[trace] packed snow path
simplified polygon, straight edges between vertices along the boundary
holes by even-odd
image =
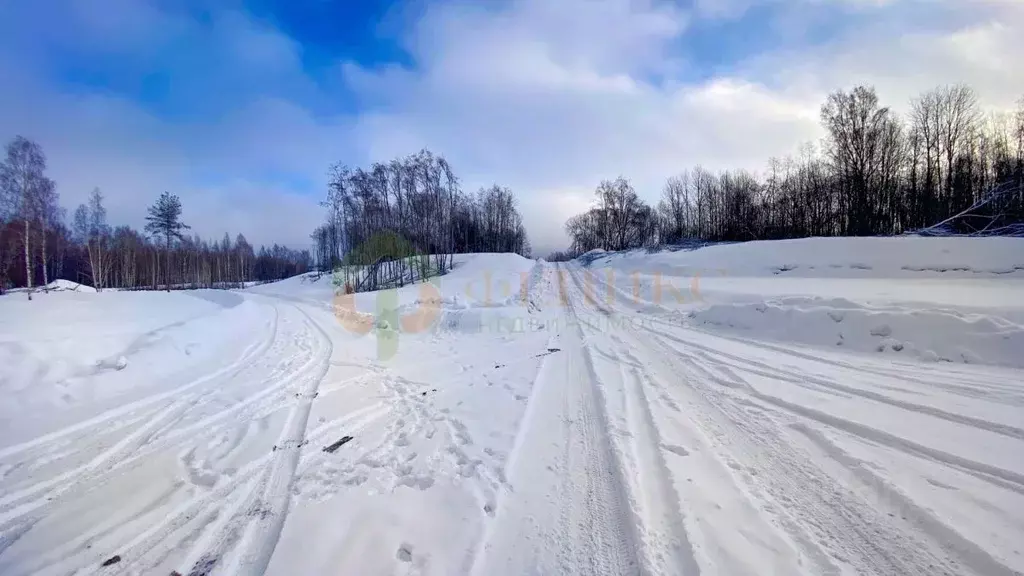
[[[244,319],[245,331],[220,340],[224,355],[194,353],[186,366],[161,365],[159,383],[106,396],[98,385],[151,375],[136,354],[124,353],[128,367],[100,371],[79,388],[60,380],[72,399],[39,397],[26,386],[16,386],[18,407],[4,412],[9,439],[0,444],[0,573],[7,574],[590,574],[1006,574],[1024,573],[1024,371],[1007,365],[955,364],[807,346],[706,327],[685,314],[637,296],[596,269],[482,255],[463,261],[440,291],[435,330],[401,335],[394,358],[380,357],[381,331],[361,337],[337,320],[327,285],[295,280],[240,293],[245,302],[174,325],[146,328],[148,347],[180,338],[169,333],[199,323],[184,339],[202,341],[206,327]],[[426,300],[415,288],[400,300],[411,311]],[[485,294],[483,275],[506,288]]]

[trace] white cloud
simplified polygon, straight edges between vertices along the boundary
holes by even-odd
[[[884,103],[898,110],[907,110],[910,100],[923,91],[942,84],[965,83],[975,89],[983,106],[995,108],[1009,108],[1024,92],[1024,77],[1017,54],[1024,53],[1024,36],[1018,33],[1024,26],[1024,4],[1014,6],[997,2],[988,3],[979,0],[969,16],[963,13],[963,20],[949,23],[943,30],[895,30],[885,21],[861,28],[834,42],[810,52],[793,51],[771,54],[752,60],[742,71],[749,76],[772,81],[772,86],[784,86],[790,89],[825,92],[858,84],[875,85]]]
[[[914,8],[907,3],[853,0],[837,1],[878,17],[868,26],[845,33],[812,49],[769,52],[736,65],[734,73],[695,83],[654,82],[650,78],[658,63],[676,62],[675,39],[691,25],[691,16],[659,5],[625,0],[601,3],[601,11],[585,0],[554,3],[525,0],[499,11],[440,6],[417,25],[411,46],[421,67],[414,71],[348,70],[358,89],[385,100],[388,112],[370,115],[360,126],[360,138],[374,150],[388,150],[393,138],[443,151],[474,185],[494,180],[510,185],[523,196],[528,228],[537,248],[554,248],[564,240],[558,223],[579,209],[600,179],[626,174],[646,198],[655,201],[665,177],[692,165],[762,169],[769,157],[795,152],[801,144],[819,139],[818,110],[828,92],[862,83],[876,85],[885,102],[903,109],[911,97],[937,85],[964,81],[975,87],[986,105],[1008,107],[1024,90],[1024,77],[1013,57],[1024,52],[1019,30],[1024,28],[1021,5],[998,0],[989,2],[944,1],[954,16],[925,28],[913,28]],[[698,16],[738,17],[751,2],[698,2]],[[795,12],[826,0],[779,0],[770,2]]]
[[[251,242],[306,247],[311,230],[323,219],[318,202],[324,188],[328,165],[348,154],[347,120],[317,118],[297,104],[273,96],[249,95],[217,118],[204,124],[164,119],[128,99],[106,92],[62,89],[26,63],[38,56],[0,45],[0,77],[18,90],[0,90],[0,139],[22,134],[40,142],[48,156],[50,176],[57,181],[62,205],[70,212],[97,186],[105,193],[110,224],[143,225],[147,208],[165,189],[182,197],[185,221],[202,237],[219,239],[224,233],[244,233]],[[301,78],[297,46],[292,39],[252,22],[239,13],[219,13],[207,29],[133,2],[123,2],[131,10],[118,14],[95,13],[76,0],[68,3],[67,22],[79,35],[64,41],[83,50],[131,53],[155,48],[142,40],[148,32],[153,43],[168,42],[174,35],[217,47],[212,59],[231,68],[224,73],[236,77]],[[302,174],[314,184],[315,190],[304,195],[284,181],[268,184],[268,175]],[[173,76],[174,89],[195,90],[194,80]]]
[[[81,198],[94,185],[102,186],[114,203],[111,214],[137,225],[145,207],[163,188],[181,193],[190,222],[204,235],[243,232],[253,241],[303,243],[320,214],[316,204],[328,165],[337,159],[356,164],[407,154],[425,146],[448,157],[469,188],[496,182],[511,186],[519,195],[532,242],[539,253],[562,246],[564,219],[585,207],[598,181],[625,174],[648,200],[655,201],[665,178],[690,165],[762,169],[769,157],[795,152],[803,143],[819,139],[818,108],[828,92],[860,83],[876,84],[884,102],[903,110],[911,97],[939,84],[963,81],[975,87],[986,106],[1007,107],[1024,92],[1024,77],[1015,56],[1024,52],[1024,6],[1015,0],[937,0],[932,4],[903,0],[765,0],[775,11],[775,31],[791,29],[795,38],[820,19],[797,17],[824,5],[857,11],[856,28],[832,22],[838,34],[811,47],[765,50],[731,66],[728,73],[693,81],[688,75],[698,64],[679,51],[680,39],[698,26],[740,17],[757,1],[702,0],[688,12],[667,0],[514,0],[499,7],[448,3],[431,6],[403,37],[417,66],[364,69],[351,62],[341,63],[342,75],[365,109],[350,118],[322,118],[282,94],[249,94],[214,121],[200,125],[162,120],[129,102],[106,95],[63,94],[0,55],[0,73],[18,73],[19,94],[0,93],[0,135],[24,131],[44,143],[65,199]],[[265,76],[316,90],[300,68],[298,43],[235,12],[215,17],[212,45],[222,47],[216,59],[236,67],[230,76],[250,82]],[[294,193],[286,183],[268,187],[258,176],[267,171],[307,174],[317,188],[316,198]],[[121,21],[92,23],[93,29],[113,34],[127,26]],[[141,41],[135,31],[120,41],[127,46]],[[220,176],[210,183],[196,182],[195,174]],[[723,45],[743,39],[722,37]],[[151,12],[139,17],[150,26]]]
[[[219,238],[224,232],[245,234],[251,242],[307,246],[309,232],[322,219],[318,202],[328,164],[338,158],[342,149],[334,139],[338,125],[319,124],[300,108],[278,101],[261,101],[237,111],[211,126],[178,125],[158,119],[125,100],[99,95],[81,96],[21,90],[16,98],[0,96],[0,125],[5,134],[25,134],[40,142],[48,156],[50,176],[57,181],[63,205],[71,211],[95,187],[100,187],[107,198],[110,223],[141,226],[147,208],[164,189],[179,195],[183,199],[185,221],[202,237]],[[267,185],[258,178],[264,171],[307,173],[318,188],[314,196],[298,194],[285,184]]]

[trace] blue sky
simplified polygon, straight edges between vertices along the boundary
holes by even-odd
[[[43,144],[65,205],[71,210],[96,185],[109,197],[111,221],[139,225],[146,206],[164,189],[181,195],[192,228],[208,237],[241,232],[256,241],[303,245],[319,219],[326,172],[331,162],[362,164],[429,148],[448,157],[469,189],[497,182],[512,187],[519,195],[527,226],[538,252],[560,247],[564,217],[584,208],[600,178],[629,176],[645,198],[654,202],[666,177],[690,166],[762,168],[769,157],[790,154],[820,137],[816,111],[827,92],[861,83],[876,85],[884,101],[900,111],[920,91],[949,82],[969,82],[990,109],[1008,108],[1024,91],[1024,77],[1010,55],[1024,53],[1024,6],[1015,0],[499,0],[477,3],[458,0],[411,0],[407,2],[306,0],[41,0],[0,3],[0,139],[23,134]]]
[[[168,32],[141,51],[109,51],[105,45],[42,45],[50,75],[73,90],[102,90],[134,100],[151,113],[178,121],[204,121],[222,115],[241,100],[256,97],[277,97],[297,102],[315,114],[336,114],[356,111],[355,96],[347,89],[339,73],[338,62],[345,60],[369,67],[394,63],[410,64],[399,38],[403,12],[387,2],[291,2],[276,0],[255,0],[247,2],[223,3],[199,2],[163,2],[154,4],[165,19],[176,22],[180,29]],[[265,69],[241,56],[239,50],[254,51],[250,58],[268,58]],[[64,23],[72,36],[78,23],[73,19]]]

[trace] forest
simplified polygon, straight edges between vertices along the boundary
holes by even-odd
[[[698,166],[668,178],[657,206],[646,205],[625,177],[599,183],[592,207],[564,224],[571,243],[568,251],[550,256],[560,260],[595,249],[618,250],[702,241],[738,241],[823,236],[895,235],[905,233],[993,235],[1024,235],[1024,97],[1013,112],[984,112],[971,88],[956,84],[931,90],[914,99],[905,118],[882,104],[871,86],[832,93],[819,110],[825,136],[819,145],[805,144],[796,157],[772,158],[761,175],[740,169],[714,172]],[[323,224],[311,233],[312,252],[278,246],[254,248],[241,234],[210,241],[188,233],[178,196],[164,192],[150,208],[144,231],[107,223],[103,194],[98,188],[69,217],[60,205],[55,182],[46,176],[46,159],[40,145],[20,136],[12,139],[0,164],[0,288],[45,286],[52,279],[63,278],[103,288],[158,289],[237,286],[280,279],[314,270],[319,274],[333,273],[335,283],[349,292],[401,285],[448,271],[457,253],[511,252],[529,256],[531,249],[513,191],[498,185],[466,193],[448,160],[427,150],[364,168],[337,164],[330,168]]]
[[[322,272],[338,272],[338,284],[353,292],[401,285],[445,272],[452,266],[454,254],[478,252],[510,252],[528,256],[531,250],[515,197],[510,189],[495,185],[472,194],[462,192],[459,180],[445,159],[425,150],[418,153],[386,163],[375,163],[367,169],[337,165],[332,168],[327,197],[323,204],[327,211],[325,222],[312,233],[317,269]]]
[[[0,293],[14,287],[28,287],[45,287],[51,280],[60,278],[90,285],[97,288],[142,289],[237,287],[245,283],[277,280],[305,272],[311,265],[309,250],[295,250],[276,245],[255,249],[241,233],[233,239],[226,233],[221,241],[208,241],[187,233],[189,226],[180,220],[182,206],[177,196],[164,192],[150,208],[145,229],[141,232],[126,225],[112,226],[107,222],[103,193],[95,188],[86,203],[77,207],[70,219],[60,204],[55,182],[46,176],[46,156],[37,143],[19,136],[7,144],[5,157],[0,160]]]
[[[181,221],[182,205],[177,196],[164,192],[150,208],[146,226],[142,232],[125,225],[111,227],[107,220],[102,191],[94,189],[86,203],[78,206],[69,219],[60,204],[55,182],[46,176],[46,157],[38,144],[20,136],[9,142],[0,169],[0,289],[46,286],[52,279],[63,278],[105,289],[234,288],[248,283],[278,280],[316,269],[319,273],[339,272],[359,290],[402,284],[445,272],[452,266],[453,254],[471,252],[513,252],[529,256],[530,247],[512,190],[496,185],[473,194],[462,192],[458,179],[445,159],[426,151],[363,169],[340,165],[331,166],[324,223],[311,234],[314,253],[278,246],[255,248],[240,234],[210,241],[188,233],[189,226]]]
[[[656,209],[643,202],[625,177],[599,183],[591,209],[568,220],[564,227],[572,243],[568,252],[551,255],[559,260],[595,249],[618,250],[680,243],[692,239],[711,241],[739,241],[824,236],[896,235],[912,231],[931,234],[1024,235],[1024,96],[1014,112],[983,112],[972,89],[961,84],[932,89],[911,102],[909,117],[903,118],[881,104],[873,87],[862,87],[832,93],[819,112],[825,136],[819,146],[805,145],[797,157],[771,158],[763,175],[735,169],[716,173],[698,166],[668,178]]]

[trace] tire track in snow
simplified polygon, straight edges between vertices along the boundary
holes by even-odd
[[[630,462],[633,474],[623,474],[624,482],[636,518],[635,527],[637,541],[643,552],[640,557],[645,573],[671,575],[699,574],[700,570],[695,558],[693,547],[685,530],[679,497],[671,483],[668,470],[661,452],[661,439],[654,422],[644,388],[647,378],[635,356],[630,353],[624,342],[612,335],[613,345],[608,358],[619,372],[620,379],[602,378],[596,369],[593,344],[584,347],[598,396],[602,397],[606,420],[609,419],[609,399],[618,391],[622,404],[615,407],[625,421],[626,434],[621,435],[622,458]],[[579,329],[587,340],[601,337],[601,330],[586,331],[582,322]],[[572,274],[576,288],[583,290],[578,274]],[[611,313],[594,300],[590,300],[605,315]],[[574,313],[578,316],[582,313],[574,307]]]
[[[880,444],[917,456],[926,458],[964,471],[1009,490],[1024,494],[1024,474],[954,455],[901,437],[890,433],[809,407],[798,404],[761,392],[733,372],[732,375],[739,381],[729,384],[734,388],[740,388],[744,394],[774,407]],[[702,346],[656,329],[655,336],[675,343],[669,347],[693,365],[694,369],[702,371],[708,379],[715,379],[707,371],[704,364],[729,368],[729,363],[742,360],[733,355]],[[939,418],[961,425],[969,426],[1015,439],[1019,438],[1016,428],[968,417],[943,417],[949,413],[936,414],[917,405],[906,406],[901,401],[884,403],[925,415]],[[675,344],[697,349],[704,353],[696,355],[679,349]],[[834,385],[838,391],[848,387],[840,385]],[[719,356],[729,360],[715,360],[713,356]]]
[[[620,332],[636,344],[631,348],[647,355],[648,364],[663,365],[662,373],[680,377],[684,386],[662,387],[673,394],[686,396],[690,419],[704,430],[718,456],[735,471],[735,481],[761,502],[763,511],[776,519],[816,565],[813,573],[837,573],[844,563],[859,573],[942,574],[962,574],[964,564],[1003,575],[1002,565],[990,558],[971,556],[976,550],[968,546],[946,548],[947,539],[935,531],[920,530],[906,521],[890,515],[852,489],[849,483],[839,482],[822,468],[822,462],[793,442],[792,435],[766,412],[745,410],[743,396],[757,391],[746,382],[729,386],[708,385],[719,381],[704,366],[702,356],[668,342],[695,345],[659,330],[638,331],[633,323],[619,322]],[[815,410],[789,403],[799,411]],[[615,312],[605,308],[604,314]]]
[[[820,473],[812,463],[804,460],[770,427],[732,406],[700,382],[702,378],[672,358],[681,352],[661,348],[658,356],[672,366],[671,372],[680,376],[692,395],[686,405],[705,404],[702,409],[689,411],[688,415],[711,442],[712,449],[721,462],[733,470],[734,482],[758,501],[763,512],[775,517],[777,522],[800,548],[813,565],[812,574],[840,574],[836,559],[842,562],[855,561],[854,567],[858,572],[879,573],[921,574],[922,563],[903,558],[907,552],[890,549],[890,543],[903,541],[877,511],[852,504],[845,490]],[[756,480],[746,475],[748,470],[757,470]],[[679,394],[682,390],[669,390],[670,394]]]
[[[927,364],[893,361],[890,369],[881,369],[802,351],[795,348],[721,332],[710,332],[688,325],[687,330],[699,335],[707,335],[716,338],[749,346],[773,353],[777,353],[813,362],[827,366],[870,374],[888,379],[896,378],[900,380],[917,384],[923,387],[937,388],[949,393],[972,399],[1005,403],[1017,406],[1024,406],[1024,396],[1019,388],[1011,384],[1005,384],[1008,368],[996,366],[987,366],[983,369],[993,371],[983,376],[984,381],[964,381],[951,371],[960,368],[957,364],[944,363],[941,371],[930,371],[928,377],[920,376],[921,368]],[[667,322],[653,315],[647,315],[643,317],[670,330],[678,329],[680,324]],[[978,378],[983,374],[972,374],[972,378]],[[687,345],[696,345],[693,341],[687,341]],[[668,333],[659,330],[663,335]]]
[[[608,423],[595,388],[596,375],[583,343],[577,339],[563,342],[569,391],[564,414],[569,417],[568,428],[567,461],[577,481],[566,487],[571,493],[560,496],[573,504],[563,510],[562,523],[590,533],[586,537],[589,543],[599,547],[596,551],[583,547],[569,566],[563,565],[563,571],[578,570],[585,574],[619,574],[636,572],[643,566],[635,538],[635,529],[627,503],[628,495],[621,467],[608,434]],[[577,363],[584,365],[577,369]],[[577,539],[584,534],[576,534]]]
[[[255,387],[255,392],[220,410],[184,427],[175,428],[159,441],[147,446],[147,450],[136,455],[135,459],[143,458],[192,441],[198,432],[205,431],[211,434],[221,431],[225,426],[231,426],[238,422],[249,422],[254,421],[278,411],[283,401],[289,400],[288,392],[292,383],[317,363],[315,354],[311,354],[310,361],[294,373],[276,375],[263,381],[272,385]],[[366,376],[358,376],[349,380],[354,382]],[[128,461],[117,465],[119,467],[133,463]]]
[[[183,503],[172,511],[159,523],[151,526],[127,545],[107,550],[106,556],[116,553],[122,556],[122,562],[107,569],[103,574],[150,574],[173,551],[185,545],[188,549],[183,560],[178,563],[178,573],[185,574],[195,573],[199,559],[207,572],[234,573],[220,569],[225,565],[224,558],[240,545],[242,532],[256,516],[263,514],[260,497],[263,492],[270,469],[277,462],[275,450],[247,464],[229,479]],[[356,431],[382,417],[387,412],[378,405],[372,405],[321,425],[307,434],[308,442],[323,439],[341,427]],[[318,451],[304,455],[303,462],[311,462],[323,457],[323,452]],[[90,552],[88,558],[103,557]],[[226,508],[224,504],[230,502],[237,504]]]
[[[937,541],[942,543],[944,548],[951,549],[974,573],[994,576],[1019,576],[1019,573],[1002,564],[989,553],[939,520],[930,512],[904,495],[881,476],[872,471],[870,466],[849,454],[833,442],[823,433],[802,423],[795,423],[789,427],[801,434],[825,456],[846,470],[853,481],[864,486],[878,495],[878,501],[884,503],[919,530],[930,535]]]
[[[0,530],[6,531],[13,524],[32,524],[60,504],[61,496],[91,485],[133,460],[139,451],[161,433],[171,427],[215,389],[205,389],[173,400],[170,404],[145,414],[143,424],[83,464],[41,482],[37,482],[12,491],[0,497]],[[196,388],[228,374],[236,374],[253,364],[260,355],[272,346],[278,334],[278,313],[275,306],[269,338],[247,348],[248,352],[230,364],[173,390],[155,395],[106,412],[85,422],[62,429],[25,443],[7,448],[6,455],[19,454],[61,441],[70,434],[87,430],[128,414],[133,410],[170,398],[173,394],[192,391]]]
[[[329,422],[306,433],[310,406],[330,361],[332,344],[326,334],[304,311],[296,309],[305,316],[303,333],[319,336],[311,340],[314,345],[301,355],[310,359],[293,372],[274,378],[269,388],[263,385],[242,387],[248,394],[240,398],[240,404],[253,405],[240,413],[235,404],[225,404],[227,412],[239,417],[280,410],[282,399],[291,404],[287,426],[278,440],[295,458],[294,466],[281,457],[287,450],[274,451],[245,465],[230,476],[221,476],[214,484],[174,506],[162,520],[149,526],[130,542],[112,542],[107,538],[101,546],[96,546],[104,537],[103,533],[92,533],[91,537],[31,559],[35,569],[66,572],[82,569],[93,571],[100,560],[115,554],[122,556],[122,561],[99,572],[147,574],[184,546],[191,546],[190,559],[195,563],[216,560],[208,568],[221,573],[227,565],[246,562],[246,537],[264,538],[252,524],[278,522],[277,535],[287,510],[287,500],[299,459],[308,460],[298,449],[304,441],[330,434],[340,426],[351,426],[350,431],[389,412],[382,405],[376,405]],[[196,426],[226,420],[223,410],[189,424],[190,435],[168,427],[169,417],[146,423],[149,431],[171,430],[158,446],[164,451],[196,439]],[[147,454],[159,454],[160,450],[147,450],[145,455],[136,453],[119,462],[108,472],[131,473],[145,465]],[[271,554],[276,538],[267,533],[263,544],[251,544]],[[294,399],[284,392],[296,380],[303,385]],[[192,564],[178,569],[186,575],[196,566]],[[8,530],[4,537],[17,535],[25,530]],[[213,541],[214,550],[201,549]],[[361,375],[348,379],[354,381],[368,376]],[[27,530],[32,524],[17,524]],[[296,430],[302,438],[295,442]],[[275,470],[278,484],[273,485]],[[322,456],[318,450],[311,457]],[[172,489],[180,494],[181,486]],[[263,572],[258,565],[253,571]]]
[[[735,380],[743,380],[732,371],[732,367],[762,375],[768,378],[782,379],[803,386],[858,396],[906,410],[984,430],[1011,438],[1024,440],[1024,429],[1018,427],[946,411],[936,407],[909,402],[886,396],[880,393],[844,385],[836,382],[803,374],[794,374],[761,362],[726,352],[682,338],[662,330],[651,330],[660,336],[699,351],[698,354],[715,366],[723,368]],[[807,359],[802,353],[792,354],[788,349],[779,349],[780,353]],[[845,364],[836,364],[851,371],[858,370]],[[932,386],[933,382],[925,385]]]
[[[263,508],[258,518],[249,526],[242,538],[242,551],[237,564],[229,571],[233,574],[263,574],[274,552],[288,512],[292,488],[302,449],[305,442],[309,415],[319,386],[328,371],[333,350],[333,343],[330,337],[310,315],[299,307],[294,307],[305,316],[309,326],[315,330],[322,345],[317,369],[301,388],[299,400],[290,410],[283,430],[277,441],[269,477],[260,497]]]
[[[174,429],[175,425],[187,414],[201,404],[204,399],[217,391],[208,390],[174,402],[145,416],[145,423],[85,463],[49,479],[12,491],[0,499],[0,528],[22,519],[26,514],[45,515],[48,510],[59,505],[61,496],[83,487],[88,488],[108,476],[131,467],[141,460],[193,440],[193,436],[182,434],[183,430],[194,432],[201,427],[195,426],[184,429]],[[202,425],[209,425],[215,420],[222,419],[251,402],[279,390],[261,390],[240,403],[201,422]],[[28,502],[23,501],[40,492],[45,492],[36,499]],[[285,384],[293,378],[289,377],[282,380]]]
[[[951,558],[941,544],[865,501],[846,484],[839,484],[802,450],[796,448],[777,423],[763,415],[743,410],[730,394],[731,388],[716,388],[702,383],[709,381],[706,373],[694,371],[691,363],[700,361],[685,350],[669,345],[655,333],[655,338],[632,332],[638,342],[661,350],[659,357],[670,365],[675,373],[691,375],[686,389],[697,393],[690,397],[709,406],[696,421],[711,432],[711,437],[719,436],[729,440],[717,443],[728,463],[739,471],[738,479],[761,500],[772,503],[767,512],[781,519],[787,532],[799,542],[809,557],[825,561],[816,550],[821,544],[832,558],[862,573],[939,574],[955,575],[961,572],[959,558]],[[737,462],[753,464],[758,476],[751,478]],[[819,572],[837,570],[825,564],[818,567]]]
[[[190,402],[184,401],[175,402],[160,411],[154,418],[85,464],[19,491],[7,494],[0,498],[0,528],[5,528],[11,523],[33,512],[41,513],[46,511],[40,509],[47,506],[64,494],[82,485],[86,485],[108,473],[111,464],[127,457],[151,439],[153,435],[168,422],[173,422],[188,410],[198,399]],[[22,501],[45,490],[45,495],[28,502]]]
[[[276,340],[278,331],[278,312],[276,307],[272,307],[274,314],[269,336],[254,347],[250,346],[233,362],[212,372],[199,377],[188,383],[160,393],[152,395],[107,411],[86,420],[43,435],[28,441],[0,449],[0,461],[7,458],[61,439],[72,434],[78,433],[133,413],[141,409],[176,397],[197,387],[247,367],[267,352]],[[163,409],[158,408],[152,412],[157,413]]]
[[[971,460],[914,442],[890,433],[826,413],[818,410],[754,391],[752,395],[759,400],[804,417],[860,437],[864,439],[915,455],[920,456],[954,467],[1002,481],[998,484],[1024,495],[1024,475],[998,467]]]
[[[661,435],[654,422],[649,400],[645,391],[649,378],[640,361],[626,349],[622,349],[625,355],[633,364],[629,370],[631,384],[627,388],[627,414],[632,423],[631,441],[640,463],[639,469],[648,472],[643,491],[649,498],[644,505],[644,515],[649,519],[643,524],[649,537],[653,531],[655,542],[646,542],[650,548],[646,557],[652,560],[661,560],[659,569],[651,572],[666,574],[700,574],[694,554],[694,550],[685,529],[679,496],[671,484],[670,475],[662,451],[663,445]]]
[[[518,423],[512,446],[505,460],[503,471],[503,478],[512,479],[523,453],[529,448],[524,448],[530,427],[535,418],[535,412],[539,409],[537,404],[544,401],[538,399],[542,394],[542,374],[547,360],[547,356],[539,363],[531,385],[531,390],[523,415]],[[473,548],[465,563],[465,572],[472,574],[490,574],[494,571],[481,571],[483,566],[486,562],[486,556],[500,520],[496,521],[485,522],[483,532]],[[503,511],[509,498],[505,492],[499,492],[495,497],[495,510]],[[547,348],[553,348],[558,340],[552,334],[547,343]],[[503,519],[503,512],[498,512],[498,517]]]
[[[741,387],[745,393],[775,407],[881,444],[957,468],[1003,488],[1024,494],[1024,474],[964,458],[914,442],[886,432],[760,392],[729,369],[730,364],[753,363],[776,373],[778,369],[674,334],[669,330],[679,327],[646,315],[664,328],[656,329],[647,324],[647,330],[658,339],[667,340],[699,351],[697,355],[672,346],[676,354],[680,354],[698,370],[705,370],[700,355],[713,366],[723,367],[735,378],[736,382],[720,382],[731,387]],[[948,412],[935,408],[884,397],[880,394],[813,379],[818,385],[838,392],[849,393],[911,411],[1020,440],[1024,434],[1021,428]],[[714,337],[802,359],[839,367],[849,371],[870,373],[892,378],[892,374],[880,370],[835,359],[829,359],[770,343],[715,333]],[[926,387],[933,386],[970,397],[992,401],[996,398],[985,390],[993,391],[1002,399],[1002,392],[1019,391],[1015,386],[994,382],[986,385],[988,389],[961,385],[944,384],[900,372],[896,378],[919,383]],[[804,374],[792,374],[791,379],[807,379]],[[718,361],[708,356],[724,358]],[[716,378],[706,372],[711,379]]]
[[[253,387],[254,392],[233,402],[225,408],[183,427],[175,428],[157,442],[147,445],[146,450],[140,452],[130,459],[117,464],[113,470],[131,465],[137,460],[186,444],[194,439],[196,432],[205,431],[207,435],[216,434],[241,422],[252,423],[280,411],[283,403],[295,401],[303,401],[306,395],[300,392],[289,398],[289,393],[292,384],[313,367],[320,364],[315,351],[310,351],[309,360],[292,373],[275,373],[261,381],[260,385]],[[331,390],[336,391],[360,381],[380,377],[376,372],[333,381]],[[232,454],[228,452],[215,460],[224,461]],[[239,444],[244,438],[238,438]]]
[[[787,425],[806,438],[810,447],[845,470],[840,476],[845,480],[864,487],[878,495],[877,501],[884,504],[892,517],[897,517],[909,524],[912,532],[925,534],[945,552],[952,551],[956,559],[980,574],[1013,574],[1014,572],[976,544],[962,536],[954,529],[901,493],[882,478],[831,442],[824,434],[802,422]],[[955,469],[1005,489],[1024,494],[1024,487],[1019,482],[1021,475],[1016,473],[963,458],[910,441],[889,433],[762,393],[730,370],[729,365],[741,359],[732,355],[721,354],[729,359],[728,363],[714,358],[714,350],[698,346],[698,355],[691,359],[695,368],[707,372],[702,362],[724,369],[738,380],[738,390],[764,404],[739,398],[736,402],[760,408],[772,407],[851,436]],[[907,407],[906,409],[941,418],[937,415]],[[957,419],[943,418],[958,424],[971,424]],[[981,429],[996,432],[989,426],[976,426]]]
[[[513,478],[513,474],[524,452],[524,447],[531,423],[535,421],[539,402],[538,397],[542,396],[542,374],[548,359],[546,355],[538,364],[530,386],[530,392],[522,415],[516,425],[516,430],[510,450],[501,469],[501,476],[510,491],[514,486],[508,486],[509,479]],[[531,270],[528,282],[527,307],[528,314],[539,314],[545,311],[537,304],[546,294],[554,289],[546,272],[548,265],[537,262]],[[464,563],[464,572],[472,574],[479,574],[499,522],[493,519],[485,522],[483,531]],[[501,514],[509,497],[507,491],[498,491],[494,498],[494,510],[496,514]],[[546,345],[547,350],[556,346],[557,336],[552,333]]]
[[[950,422],[984,430],[1011,438],[1024,440],[1024,429],[1014,426],[950,412],[936,407],[905,401],[887,396],[881,393],[845,385],[825,379],[804,374],[796,375],[786,371],[768,366],[763,363],[738,357],[709,348],[705,348],[701,356],[714,363],[721,363],[720,367],[735,380],[742,380],[731,367],[768,378],[786,381],[815,391],[830,392],[839,392],[843,394],[857,396],[909,411],[942,419]],[[719,360],[715,357],[721,357],[726,360]],[[687,345],[696,348],[693,343]]]
[[[568,327],[552,343],[561,350],[543,358],[511,455],[507,475],[512,488],[501,501],[495,517],[475,555],[468,561],[471,573],[481,576],[495,574],[634,574],[643,572],[636,544],[621,471],[608,434],[607,426],[579,330]]]
[[[134,470],[145,462],[147,457],[164,453],[175,446],[196,441],[197,435],[176,434],[173,425],[207,397],[221,391],[236,389],[217,386],[205,388],[176,401],[165,407],[141,427],[86,464],[38,486],[34,490],[51,489],[36,501],[46,507],[34,511],[33,516],[38,517],[44,514],[48,509],[59,505],[59,496],[80,486],[86,491],[106,481],[106,477]],[[310,368],[320,366],[315,362],[309,362],[295,372],[275,377],[269,390],[275,398],[293,381],[308,373]],[[253,400],[267,396],[268,389],[260,385],[257,390],[234,405],[213,415],[213,419],[237,412],[237,406],[250,404]],[[233,377],[244,375],[247,369],[256,367],[254,360],[260,355],[258,350],[270,348],[264,342],[250,348],[249,358],[253,361],[235,371]],[[172,432],[155,444],[152,443],[155,436],[168,431]],[[184,514],[192,519],[203,510],[192,509]],[[149,549],[136,549],[130,555],[146,555]],[[277,323],[277,310],[275,305],[274,338],[278,338]],[[127,560],[117,568],[126,570],[132,563]],[[110,552],[125,554],[123,545]],[[23,513],[27,511],[27,506],[22,506],[16,512]],[[211,418],[203,419],[199,424],[210,424]],[[74,482],[66,484],[60,484],[66,477]],[[138,451],[141,446],[146,446],[148,450]],[[59,558],[53,558],[59,564],[63,561]],[[58,483],[56,489],[49,484]],[[215,513],[217,506],[209,508]],[[315,354],[310,350],[311,359]]]

